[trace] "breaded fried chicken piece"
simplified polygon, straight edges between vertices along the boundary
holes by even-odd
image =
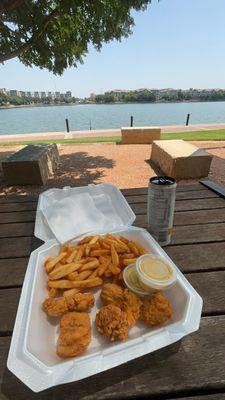
[[[128,323],[126,313],[124,312],[118,307],[112,304],[108,304],[110,305],[105,306],[97,313],[95,321],[96,327],[99,333],[113,341],[117,339],[123,340],[127,338],[128,332]]]
[[[142,300],[131,291],[127,289],[124,290],[124,296],[123,294],[124,301],[121,308],[127,314],[127,318],[129,326],[131,327],[135,325],[140,316],[140,312],[142,304]]]
[[[109,304],[113,304],[119,307],[122,311],[126,312],[129,326],[135,326],[136,322],[140,315],[140,308],[142,304],[141,300],[132,292],[126,288],[125,290],[121,287],[115,284],[108,283],[103,286],[101,293],[101,298],[104,304],[108,305]]]
[[[156,292],[149,298],[143,299],[143,304],[141,308],[141,312],[140,319],[144,322],[152,326],[158,325],[163,323],[169,319],[172,315],[172,306],[162,292]]]
[[[49,298],[44,301],[43,306],[44,310],[48,313],[49,316],[53,316],[55,317],[60,316],[66,312],[69,311],[84,311],[94,306],[94,297],[92,293],[76,293],[76,294],[69,296],[65,297],[63,296],[56,298]]]
[[[73,357],[79,355],[84,352],[87,347],[91,341],[91,330],[90,321],[89,317],[87,313],[77,312],[67,312],[62,318],[60,324],[60,332],[57,345],[57,352],[58,356],[65,358],[69,357]]]
[[[123,292],[124,294],[123,288],[115,284],[111,283],[108,283],[103,285],[100,296],[102,298],[101,299],[105,305],[111,304],[115,304],[120,307],[120,306],[123,302]]]

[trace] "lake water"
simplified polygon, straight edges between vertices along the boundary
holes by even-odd
[[[204,123],[221,123],[225,122],[225,102],[196,102],[194,103],[168,103],[146,104],[116,104],[98,105],[92,104],[88,105],[54,106],[22,108],[0,109],[0,134],[32,133],[39,132],[58,132],[66,130],[65,123],[65,118],[69,119],[70,130],[85,130],[90,129],[90,124],[93,129],[102,129],[119,128],[122,126],[129,126],[130,122],[130,116],[133,115],[134,119],[134,126],[161,125],[168,125],[185,124],[187,113],[191,114],[189,124]]]

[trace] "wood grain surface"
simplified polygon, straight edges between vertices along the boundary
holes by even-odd
[[[37,394],[33,393],[13,375],[7,370],[6,361],[25,272],[31,251],[40,246],[42,242],[33,236],[34,225],[37,202],[37,196],[0,196],[0,386],[0,400],[29,399],[64,400],[83,399],[81,400],[126,399],[142,398],[159,400],[205,400],[225,400],[225,380],[224,376],[225,366],[225,261],[225,200],[199,183],[181,185],[177,186],[176,207],[174,222],[174,232],[171,245],[163,248],[203,298],[203,315],[200,328],[196,333],[187,336],[181,341],[156,352],[137,359],[113,369],[81,381],[56,387]],[[137,216],[135,226],[146,227],[147,187],[122,190]]]

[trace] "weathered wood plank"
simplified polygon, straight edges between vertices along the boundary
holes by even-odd
[[[20,288],[15,288],[11,289],[1,289],[0,292],[0,322],[1,320],[0,329],[0,335],[4,335],[12,333],[19,301],[21,290]]]
[[[183,200],[194,200],[198,199],[215,198],[219,198],[219,195],[218,195],[211,191],[199,190],[199,191],[179,192],[176,195],[176,201]],[[147,193],[144,195],[131,195],[126,197],[128,202],[130,205],[138,203],[142,203],[147,201]]]
[[[0,259],[0,288],[4,287],[17,286],[22,286],[24,277],[28,263],[29,258],[16,258],[14,259]]]
[[[25,257],[29,256],[31,252],[42,244],[42,242],[38,239],[34,237],[21,237],[17,239],[13,238],[0,238],[0,259],[8,258],[12,258]]]
[[[220,314],[225,314],[225,271],[219,271],[215,272],[209,272],[195,273],[187,274],[186,277],[188,280],[200,295],[203,299],[203,315],[212,315],[217,313]]]
[[[33,236],[34,228],[34,222],[23,222],[21,223],[17,223],[1,224],[0,227],[0,237],[4,238],[10,237],[29,236]]]
[[[225,269],[225,252],[224,250],[225,246],[224,242],[216,242],[212,243],[208,243],[189,245],[185,245],[168,246],[163,248],[169,256],[180,269],[184,272],[204,271],[216,269],[216,270]]]
[[[195,184],[178,184],[176,191],[179,192],[187,192],[192,191],[203,190],[208,191],[208,189],[202,185],[198,183],[193,183]],[[146,195],[148,190],[147,187],[140,187],[142,188],[137,188],[121,189],[122,192],[124,196],[137,195]]]
[[[33,399],[45,400],[73,399],[76,392],[76,400],[89,400],[145,398],[153,399],[157,398],[168,399],[189,396],[196,400],[194,393],[202,393],[202,400],[210,391],[225,390],[225,382],[224,378],[225,362],[224,352],[225,342],[225,316],[202,318],[200,330],[185,337],[180,344],[176,344],[168,347],[172,350],[166,354],[164,349],[137,359],[113,369],[77,382],[59,386],[37,394],[33,393],[5,368],[10,341],[10,337],[0,338],[0,380],[2,392],[0,396],[1,400],[14,399],[16,394],[16,400]],[[218,400],[218,396],[212,397],[206,400]],[[220,395],[222,400],[224,395]]]
[[[0,224],[7,223],[27,222],[31,222],[35,221],[36,213],[36,211],[22,211],[20,212],[11,212],[1,213],[0,216]]]
[[[36,211],[37,205],[37,203],[35,202],[24,202],[22,203],[10,203],[0,204],[0,213],[2,213],[8,212],[6,213],[12,212],[31,211]],[[0,217],[1,219],[1,214]]]
[[[200,210],[189,211],[179,212],[175,212],[174,219],[174,226],[181,225],[191,225],[211,223],[218,222],[225,222],[225,208],[221,208],[223,209]],[[145,214],[141,215],[137,215],[134,225],[137,226],[146,228],[147,226],[147,216],[148,215]]]
[[[32,201],[37,202],[38,198],[38,195],[31,195],[27,194],[21,195],[10,195],[2,193],[0,195],[0,204],[5,204],[5,203],[9,204],[10,203],[19,203],[34,202]]]
[[[225,271],[218,271],[214,272],[206,273],[204,272],[192,274],[186,274],[186,277],[190,282],[196,289],[203,298],[203,314],[209,315],[225,313]],[[3,321],[0,325],[0,335],[4,334],[7,332],[11,332],[14,324],[14,319],[16,312],[18,304],[21,288],[13,288],[9,289],[0,289],[0,321]]]
[[[225,200],[221,198],[210,198],[208,199],[186,200],[176,201],[175,206],[175,212],[186,211],[198,210],[211,209],[217,209],[224,208],[225,206]],[[130,205],[132,209],[136,215],[145,214],[146,214],[147,210],[147,203],[146,201],[142,203],[135,203]]]
[[[174,230],[172,238],[171,245],[176,244],[186,244],[188,243],[193,244],[201,242],[209,242],[224,241],[224,247],[225,245],[225,223],[216,223],[212,224],[206,224],[186,226],[178,226],[174,227]]]

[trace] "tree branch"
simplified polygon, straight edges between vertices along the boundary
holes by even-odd
[[[47,27],[51,21],[60,15],[60,13],[59,9],[55,9],[52,13],[48,15],[45,19],[42,29],[31,37],[27,42],[23,44],[18,48],[9,53],[2,56],[0,56],[0,63],[1,63],[8,60],[18,56],[22,54],[29,49],[31,45],[37,41],[44,33]]]
[[[11,12],[22,5],[25,1],[26,0],[7,0],[9,1],[2,2],[4,3],[0,5],[0,11],[3,12]]]

